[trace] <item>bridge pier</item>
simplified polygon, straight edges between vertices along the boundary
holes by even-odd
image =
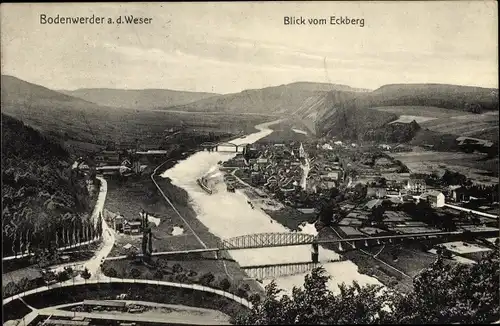
[[[318,263],[319,261],[319,247],[318,243],[313,243],[312,245],[312,249],[311,258],[313,263]]]
[[[216,260],[219,260],[220,258],[220,251],[215,251],[215,256]]]

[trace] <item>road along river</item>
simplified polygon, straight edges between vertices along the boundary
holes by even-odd
[[[227,192],[223,184],[219,184],[216,190],[211,196],[201,189],[195,180],[217,167],[218,161],[225,161],[235,156],[237,153],[201,151],[194,154],[182,161],[163,173],[161,177],[167,177],[171,179],[173,184],[185,190],[190,197],[193,208],[196,212],[200,221],[215,235],[223,239],[249,234],[271,232],[293,232],[284,226],[273,220],[264,212],[258,209],[253,209],[247,204],[248,198],[241,192],[237,191],[233,193]],[[231,256],[242,266],[281,263],[306,262],[311,260],[311,246],[292,246],[286,247],[240,250],[230,252]],[[332,277],[329,286],[332,291],[338,292],[338,285],[344,282],[349,284],[356,280],[361,284],[380,284],[376,279],[359,273],[356,265],[350,261],[330,263],[322,264]],[[253,143],[273,132],[267,127],[277,122],[277,121],[255,126],[260,131],[232,141],[235,145]],[[305,273],[276,279],[278,286],[289,291],[295,286],[299,286],[303,284]],[[340,258],[338,254],[320,247],[320,263]],[[305,225],[301,232],[312,234],[316,234],[316,230],[313,225]]]

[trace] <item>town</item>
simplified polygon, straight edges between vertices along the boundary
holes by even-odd
[[[476,184],[459,173],[447,170],[440,175],[428,174],[414,174],[401,162],[391,157],[391,153],[400,151],[402,146],[382,144],[359,145],[355,143],[346,144],[341,141],[316,140],[303,142],[291,141],[284,143],[259,143],[248,145],[244,152],[223,163],[221,167],[228,190],[241,189],[248,196],[251,207],[258,207],[290,228],[295,230],[301,223],[314,222],[321,239],[336,237],[342,239],[387,235],[406,235],[442,232],[450,232],[448,239],[419,240],[417,245],[419,253],[413,255],[412,260],[428,261],[429,254],[438,254],[454,262],[471,263],[498,247],[498,185],[486,185]],[[458,240],[450,234],[455,231],[484,232],[488,237],[469,237]],[[398,266],[398,254],[402,252],[400,244],[389,250],[392,262]],[[410,263],[405,263],[406,274],[414,274]],[[338,252],[353,249],[340,247],[332,248]],[[285,205],[288,209],[285,216],[279,213]],[[368,249],[380,255],[379,247]],[[415,242],[408,244],[409,249],[415,247]],[[366,258],[358,259],[350,257],[354,260],[366,261]]]

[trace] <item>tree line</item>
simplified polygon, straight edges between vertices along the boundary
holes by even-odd
[[[94,180],[71,169],[70,157],[66,150],[56,141],[45,136],[15,119],[2,115],[2,192],[3,252],[4,256],[15,255],[22,252],[65,246],[92,239],[99,233],[98,226],[92,226],[89,216],[91,209],[91,197],[87,187],[87,179],[96,184]]]
[[[274,281],[266,287],[266,295],[262,298],[252,297],[253,309],[248,313],[242,314],[233,319],[233,323],[241,325],[298,325],[369,324],[411,324],[490,323],[500,319],[499,293],[500,285],[499,251],[495,250],[476,264],[445,264],[440,256],[429,268],[420,272],[413,280],[413,290],[406,295],[375,285],[362,286],[355,282],[351,285],[340,284],[340,292],[335,293],[328,289],[327,283],[330,278],[322,267],[313,270],[311,274],[306,276],[302,287],[293,288],[292,293],[283,295],[284,291],[278,288]]]

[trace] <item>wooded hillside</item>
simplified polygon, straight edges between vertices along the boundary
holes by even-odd
[[[2,114],[2,185],[3,255],[8,256],[28,250],[45,249],[50,247],[68,245],[82,239],[91,237],[90,233],[94,232],[87,223],[92,208],[91,199],[84,176],[72,170],[69,155],[60,144],[42,135],[37,131],[10,117]]]

